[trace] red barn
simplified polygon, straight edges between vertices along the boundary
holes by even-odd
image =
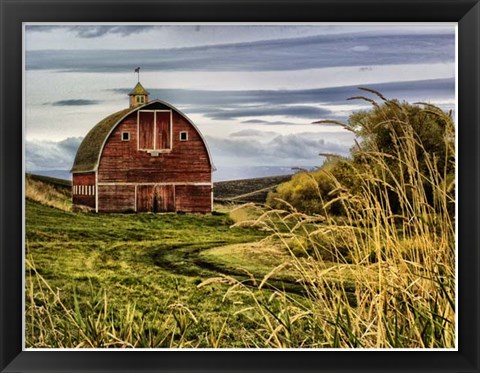
[[[212,211],[212,177],[213,165],[206,142],[193,122],[177,109],[168,103],[158,100],[149,101],[149,94],[139,82],[130,93],[130,107],[108,116],[91,129],[80,145],[71,171],[73,175],[72,192],[73,204],[88,206],[99,212],[196,212],[207,213]]]

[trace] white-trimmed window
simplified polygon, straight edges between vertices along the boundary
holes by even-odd
[[[179,140],[182,141],[187,141],[188,139],[188,132],[186,131],[181,131],[179,134]]]
[[[130,141],[130,132],[126,131],[124,132],[122,132],[121,137],[122,141]]]

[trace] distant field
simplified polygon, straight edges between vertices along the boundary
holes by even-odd
[[[31,179],[44,182],[60,188],[62,187],[66,188],[70,188],[72,185],[72,181],[68,180],[57,178],[41,175],[27,173],[26,176]]]
[[[278,185],[291,179],[292,175],[287,175],[283,176],[277,176],[257,178],[218,182],[214,183],[214,199],[219,202],[225,201],[240,202],[249,202],[264,203],[268,192],[274,189]]]

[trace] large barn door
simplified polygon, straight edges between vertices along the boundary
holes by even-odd
[[[140,212],[148,212],[152,211],[152,198],[153,186],[151,185],[138,185],[137,188],[137,211]]]
[[[175,212],[175,191],[173,185],[137,185],[137,212]]]

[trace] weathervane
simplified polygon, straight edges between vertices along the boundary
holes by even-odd
[[[134,70],[135,72],[135,73],[139,74],[137,75],[138,81],[139,83],[139,79],[140,67],[138,67]]]

